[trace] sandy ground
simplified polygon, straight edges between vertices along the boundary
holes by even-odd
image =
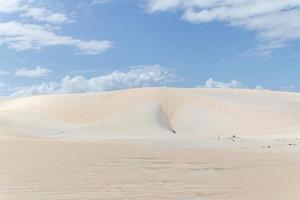
[[[0,200],[145,200],[300,200],[300,94],[266,91],[246,90],[208,89],[145,88],[104,93],[56,95],[0,100]]]
[[[203,147],[200,143],[197,147],[177,147],[177,141],[110,140],[94,141],[62,141],[52,140],[11,139],[0,141],[0,199],[7,200],[96,200],[100,199],[111,200],[124,199],[141,200],[225,200],[263,200],[267,199],[278,200],[298,200],[300,196],[299,186],[300,182],[300,158],[298,148],[293,146],[279,153],[274,150],[279,146],[266,149],[262,148],[252,152],[252,148],[242,149],[236,143],[232,143],[233,149],[228,149],[224,147],[220,149]],[[164,141],[170,145],[163,145]]]

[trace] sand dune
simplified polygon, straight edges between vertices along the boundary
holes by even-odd
[[[54,200],[93,200],[98,199],[117,200],[122,199],[151,200],[155,199],[170,200],[241,200],[267,200],[298,200],[300,196],[299,187],[300,181],[300,94],[279,92],[250,90],[206,89],[144,88],[102,93],[54,95],[9,99],[0,102],[0,200]],[[230,138],[235,133],[239,138]]]
[[[128,137],[132,138],[159,137],[174,137],[172,130],[176,130],[176,135],[194,136],[213,135],[251,135],[264,134],[283,135],[300,133],[300,94],[257,90],[203,89],[148,88],[134,89],[120,91],[88,94],[73,94],[38,96],[12,99],[0,102],[0,131],[4,134],[45,137],[52,136],[70,137],[74,136],[113,137]]]

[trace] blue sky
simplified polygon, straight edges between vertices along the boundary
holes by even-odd
[[[38,0],[0,0],[0,95],[5,96],[22,96],[40,94],[72,92],[89,92],[148,86],[205,87],[249,88],[279,90],[299,91],[300,85],[299,46],[300,28],[300,0],[268,0],[263,2],[255,0],[133,0]]]

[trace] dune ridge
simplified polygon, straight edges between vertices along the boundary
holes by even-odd
[[[179,135],[191,136],[216,135],[230,135],[234,134],[253,135],[300,134],[300,94],[259,90],[215,89],[149,88],[140,88],[109,92],[84,94],[66,94],[26,97],[11,99],[0,102],[0,135],[16,135],[44,137],[70,137],[74,136],[99,137],[129,137],[133,138],[170,137],[175,137]]]
[[[66,200],[93,200],[101,198],[109,200],[129,199],[136,200],[145,200],[162,199],[166,200],[183,199],[231,200],[235,199],[256,200],[298,200],[300,180],[300,94],[292,93],[252,90],[221,89],[143,88],[118,91],[87,94],[66,94],[26,97],[0,101],[0,200],[51,200],[55,199]]]

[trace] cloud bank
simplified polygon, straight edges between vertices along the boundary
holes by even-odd
[[[281,48],[289,42],[298,39],[300,36],[300,0],[263,0],[265,1],[257,0],[147,0],[146,8],[149,13],[177,10],[181,10],[183,12],[182,19],[192,23],[205,23],[215,21],[225,22],[232,26],[243,28],[247,30],[256,32],[259,45],[255,50],[264,55],[269,54],[272,49]]]
[[[172,72],[165,68],[159,65],[152,65],[150,66],[137,66],[130,70],[125,72],[119,71],[115,71],[111,74],[89,78],[82,76],[72,76],[68,75],[64,77],[61,81],[55,82],[51,82],[43,83],[39,85],[35,85],[30,87],[20,88],[16,88],[14,92],[9,97],[26,96],[39,95],[46,94],[69,93],[82,93],[91,92],[106,91],[122,89],[142,87],[157,86],[164,86],[167,84],[172,82],[175,76]]]

